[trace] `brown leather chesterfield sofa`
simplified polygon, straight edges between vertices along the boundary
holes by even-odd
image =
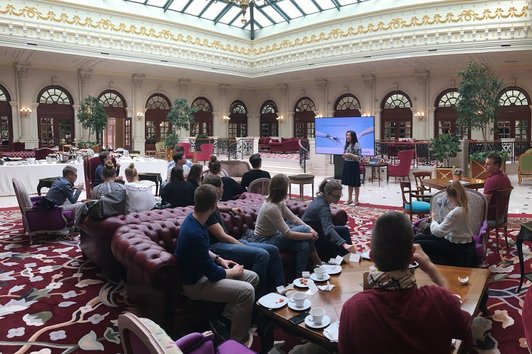
[[[172,334],[181,335],[192,330],[200,330],[207,319],[220,312],[224,305],[200,301],[193,301],[181,295],[181,283],[174,253],[181,224],[187,215],[192,211],[192,207],[148,211],[117,216],[98,221],[87,219],[81,225],[81,248],[84,254],[101,268],[114,274],[126,274],[126,282],[129,300],[142,311],[142,315],[156,321]],[[244,216],[234,216],[228,213],[222,213],[228,232],[238,238],[246,230],[253,227],[259,210],[265,196],[253,193],[244,193],[240,199],[228,201],[223,204],[233,207],[241,207],[244,211]],[[295,260],[291,252],[283,252],[281,255],[288,281],[293,279]],[[307,203],[299,201],[287,200],[288,207],[296,214],[301,216],[306,208]],[[347,221],[346,211],[339,209],[333,209],[333,222],[338,225],[345,225]]]

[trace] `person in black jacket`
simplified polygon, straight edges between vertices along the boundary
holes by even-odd
[[[242,189],[247,190],[251,182],[259,178],[271,178],[270,173],[261,169],[262,160],[260,154],[257,153],[250,156],[249,161],[253,169],[247,172],[242,176],[241,185]]]
[[[171,171],[170,181],[164,186],[161,192],[162,205],[168,204],[172,207],[181,207],[185,206],[194,205],[194,187],[184,179],[183,168],[179,166],[175,166]]]

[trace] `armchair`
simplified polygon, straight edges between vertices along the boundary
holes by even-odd
[[[24,187],[17,179],[13,178],[12,182],[19,207],[21,211],[22,218],[25,231],[29,238],[30,244],[33,244],[33,236],[41,234],[67,234],[70,232],[69,227],[73,225],[73,216],[72,211],[64,211],[62,207],[54,207],[50,209],[36,208],[35,203],[44,197],[38,197],[30,198]]]
[[[387,172],[387,184],[389,181],[389,177],[396,177],[394,178],[401,177],[404,181],[405,176],[410,182],[409,174],[413,158],[414,158],[414,150],[403,150],[398,152],[398,156],[399,162],[397,165],[389,165]]]
[[[92,191],[92,181],[94,180],[96,168],[100,163],[99,157],[85,157],[83,163],[85,182],[86,193],[87,199],[90,199]]]
[[[264,177],[266,178],[259,178],[252,181],[248,187],[248,192],[252,193],[256,193],[264,195],[268,195],[269,193],[269,185],[271,180],[272,179]]]
[[[54,153],[54,150],[53,150],[49,148],[41,148],[35,150],[35,157],[37,160],[46,159],[46,157],[50,154]]]
[[[206,161],[210,161],[211,155],[213,154],[214,148],[214,144],[208,143],[200,145],[200,151],[196,151],[194,154],[194,160],[197,161],[202,161],[204,165]]]
[[[532,149],[528,149],[525,153],[521,154],[518,159],[518,183],[520,186],[524,178],[528,177],[532,177]]]
[[[193,151],[192,153],[191,150],[191,144],[189,143],[178,143],[178,145],[183,147],[184,149],[184,155],[186,159],[193,159],[194,157]]]

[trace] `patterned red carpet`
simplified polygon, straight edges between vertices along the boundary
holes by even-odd
[[[41,354],[87,352],[122,353],[116,320],[121,312],[130,309],[124,284],[114,282],[106,278],[90,263],[82,259],[77,238],[49,238],[30,246],[23,234],[20,214],[17,208],[0,209],[0,320],[0,353],[37,353]],[[488,305],[491,315],[485,318],[479,317],[474,320],[474,328],[478,353],[527,353],[521,320],[521,309],[528,282],[520,294],[514,293],[519,281],[517,256],[513,246],[501,250],[505,262],[500,262],[494,252],[495,246],[492,238],[488,261],[494,274],[490,284]],[[369,242],[372,221],[386,209],[367,205],[344,207],[349,212],[353,238],[360,250],[367,249]],[[522,217],[514,217],[511,221],[509,234],[514,240],[520,223],[526,220]],[[531,258],[529,251],[525,258]],[[531,263],[526,265],[529,272]],[[287,352],[291,348],[281,348]]]

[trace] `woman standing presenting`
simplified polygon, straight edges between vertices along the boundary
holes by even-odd
[[[360,172],[359,161],[361,157],[361,148],[356,135],[355,131],[348,131],[346,134],[346,142],[344,148],[344,152],[342,156],[344,158],[344,162],[342,178],[342,185],[348,185],[348,198],[346,204],[359,205],[360,179]],[[355,200],[352,199],[353,189],[355,190]]]

